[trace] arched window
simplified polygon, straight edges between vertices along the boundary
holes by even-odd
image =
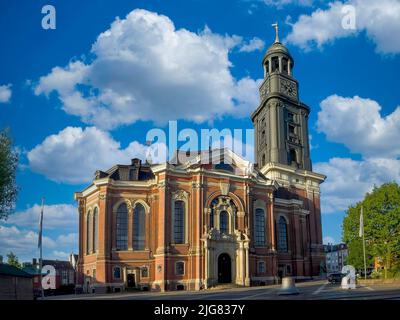
[[[221,211],[220,214],[220,232],[223,233],[227,234],[229,230],[228,228],[228,224],[229,220],[228,213],[227,211]]]
[[[98,209],[97,206],[94,210],[93,217],[93,250],[95,253],[98,249]]]
[[[117,211],[116,222],[116,249],[119,250],[127,250],[128,248],[128,213],[127,206],[124,202],[118,207]]]
[[[288,59],[286,58],[282,58],[282,69],[283,73],[288,74]]]
[[[175,201],[174,206],[174,220],[173,218],[174,224],[173,229],[174,243],[181,244],[185,242],[185,205],[184,201],[178,200],[180,201]]]
[[[93,237],[93,225],[92,214],[90,210],[87,215],[86,228],[87,233],[86,238],[86,254],[91,254],[93,250],[93,241],[92,243]]]
[[[139,203],[135,205],[133,220],[133,232],[132,237],[133,237],[132,241],[133,249],[136,250],[143,250],[145,247],[145,209],[143,205]]]
[[[257,208],[255,214],[255,226],[254,224],[255,230],[255,245],[258,246],[264,246],[265,244],[265,219],[264,210],[259,208]]]
[[[279,71],[279,58],[277,57],[272,57],[271,62],[272,60],[272,73],[275,72]]]
[[[286,220],[282,215],[279,219],[278,226],[278,250],[282,252],[287,252],[288,250],[287,228],[287,224]]]

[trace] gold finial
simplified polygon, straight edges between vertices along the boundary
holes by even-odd
[[[272,27],[274,27],[276,32],[276,36],[275,43],[279,43],[280,42],[279,39],[279,35],[278,28],[279,30],[278,22],[277,22],[273,24],[272,23]]]

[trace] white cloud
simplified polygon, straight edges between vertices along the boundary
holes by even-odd
[[[244,100],[240,95],[241,79],[235,80],[230,71],[232,64],[229,58],[229,52],[242,44],[242,37],[215,34],[206,27],[202,32],[194,33],[184,29],[176,29],[173,23],[168,17],[144,10],[137,9],[128,14],[125,19],[116,19],[109,29],[99,35],[91,50],[95,57],[91,63],[86,64],[81,61],[72,62],[64,68],[56,67],[47,75],[40,78],[35,88],[35,94],[48,94],[53,91],[57,92],[66,112],[80,117],[83,122],[96,125],[101,128],[108,129],[142,120],[150,120],[161,124],[169,120],[184,119],[199,123],[226,115],[248,114],[254,107],[253,101],[257,98],[257,90],[253,91],[250,100]],[[256,87],[256,80],[247,77],[246,82],[252,82]],[[240,104],[235,102],[241,99]]]
[[[77,209],[75,206],[67,204],[58,204],[54,205],[44,205],[44,213],[43,228],[51,230],[60,228],[67,229],[77,229],[78,223],[78,214]],[[31,228],[38,229],[39,223],[39,218],[41,210],[41,205],[36,204],[31,207],[23,211],[19,211],[9,216],[8,220],[4,223],[9,224],[17,225],[18,227]]]
[[[323,244],[335,244],[335,242],[336,242],[334,238],[330,236],[327,236],[323,238]]]
[[[10,84],[6,84],[8,85],[0,85],[0,103],[6,103],[10,102],[11,97],[12,93],[12,88],[11,90],[12,85]]]
[[[38,244],[38,233],[35,231],[27,229],[23,229],[16,225],[8,226],[3,223],[0,226],[0,253],[5,260],[7,254],[11,251],[16,254],[20,262],[32,261],[32,258],[37,257],[39,253]],[[51,237],[44,235],[42,239],[43,247],[43,253],[44,259],[65,259],[69,256],[66,252],[77,252],[78,244],[78,233],[69,233],[67,234],[60,234],[57,236]],[[63,227],[59,227],[57,232],[63,231]]]
[[[356,35],[364,31],[368,38],[375,43],[377,52],[385,54],[395,54],[400,52],[400,38],[396,36],[400,31],[400,1],[394,0],[350,0],[346,2],[336,1],[329,4],[327,9],[317,9],[309,15],[301,15],[293,25],[291,33],[287,36],[286,41],[305,49],[310,49],[316,46],[321,49],[325,44],[333,42],[337,39]],[[347,5],[351,5],[355,8],[356,20],[356,30],[342,28],[342,21],[346,14],[341,10]]]
[[[270,6],[274,6],[278,8],[279,9],[284,8],[282,7],[290,5],[305,6],[310,6],[313,4],[314,0],[262,0],[266,5]]]
[[[73,246],[77,246],[78,242],[78,233],[68,233],[70,234],[65,234],[59,235],[56,241],[57,245],[62,246],[69,246],[67,247]]]
[[[8,252],[12,251],[20,258],[20,262],[23,259],[30,259],[38,254],[38,233],[31,230],[21,230],[15,226],[8,227],[0,224],[0,253],[4,258]],[[49,249],[56,248],[56,244],[54,240],[48,237],[43,236],[42,240],[44,250]]]
[[[400,161],[395,159],[371,158],[359,161],[348,158],[332,158],[327,162],[316,163],[313,168],[315,171],[326,175],[327,179],[321,186],[321,198],[322,214],[344,211],[350,206],[363,199],[366,193],[371,191],[374,185],[378,186],[386,182],[395,181],[400,182]]]
[[[259,38],[255,37],[248,42],[249,43],[243,43],[240,47],[239,52],[246,52],[261,51],[265,46],[265,42]]]
[[[31,170],[43,174],[48,178],[54,181],[74,184],[81,183],[85,183],[91,181],[96,170],[106,170],[117,164],[125,164],[130,163],[130,159],[137,157],[142,159],[146,158],[148,147],[141,144],[136,141],[130,143],[125,149],[121,148],[120,143],[114,140],[109,133],[102,131],[95,127],[88,127],[84,129],[77,127],[67,127],[58,133],[47,137],[42,143],[34,147],[27,155]]]
[[[69,253],[61,251],[56,250],[55,249],[52,253],[55,258],[61,260],[68,260],[69,256]]]
[[[332,95],[320,102],[321,110],[318,114],[317,127],[319,132],[325,133],[328,140],[344,144],[353,152],[362,153],[365,157],[392,158],[397,158],[400,154],[400,144],[393,142],[400,141],[400,107],[398,107],[390,114],[385,117],[380,116],[381,107],[376,101],[355,96],[352,98],[343,97],[336,95]]]

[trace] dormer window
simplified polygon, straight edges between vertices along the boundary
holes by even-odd
[[[229,164],[223,163],[218,163],[220,164],[216,164],[215,167],[216,170],[222,170],[232,172],[234,172],[234,168]]]

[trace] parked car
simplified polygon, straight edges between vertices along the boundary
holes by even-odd
[[[345,276],[344,274],[340,273],[332,273],[330,274],[329,274],[327,278],[330,283],[341,283],[342,278]]]

